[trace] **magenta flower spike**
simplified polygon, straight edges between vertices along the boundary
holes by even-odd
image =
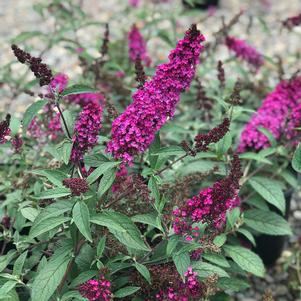
[[[199,60],[199,55],[203,48],[201,44],[204,40],[203,36],[193,24],[190,29],[186,32],[184,39],[179,41],[176,48],[169,53],[169,62],[158,66],[152,79],[145,83],[144,86],[136,91],[133,96],[133,101],[119,117],[114,120],[112,127],[112,137],[108,144],[107,149],[116,159],[121,159],[125,162],[131,163],[135,155],[142,153],[148,148],[154,139],[156,133],[166,122],[169,118],[173,117],[177,104],[180,99],[180,94],[188,88],[195,75],[195,70]]]

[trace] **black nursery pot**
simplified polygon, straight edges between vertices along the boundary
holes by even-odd
[[[261,258],[266,266],[270,267],[274,265],[279,257],[280,257],[289,236],[277,236],[262,234],[255,237],[256,246],[254,250]],[[288,220],[290,213],[291,201],[294,190],[290,189],[284,193],[286,202],[286,208],[285,219]],[[275,207],[269,204],[270,210],[281,215],[281,212]]]
[[[219,0],[195,0],[193,1],[194,5],[194,7],[192,7],[189,3],[189,1],[183,0],[182,1],[185,7],[192,8],[202,9],[204,10],[209,8],[210,7],[217,7],[219,4]]]

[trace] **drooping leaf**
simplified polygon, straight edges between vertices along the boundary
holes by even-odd
[[[256,209],[253,209],[245,211],[244,216],[244,220],[247,226],[261,233],[272,235],[292,235],[291,229],[288,223],[284,218],[277,214],[271,211],[267,211]]]
[[[79,201],[74,205],[73,210],[73,215],[72,217],[77,227],[84,237],[92,243],[92,239],[90,225],[90,217],[89,210],[87,206],[83,201]]]
[[[149,251],[149,249],[142,240],[140,232],[133,222],[132,222],[130,218],[118,212],[110,211],[105,211],[100,214],[96,215],[91,218],[91,222],[99,225],[107,227],[112,234],[123,244],[130,248],[147,251]]]
[[[198,276],[204,278],[206,278],[212,275],[216,274],[221,277],[229,277],[228,273],[221,268],[217,266],[206,262],[199,261],[192,263],[193,270],[195,270],[198,272]]]
[[[24,114],[23,121],[23,133],[26,133],[26,131],[29,125],[32,120],[36,115],[48,102],[47,100],[38,100],[29,106],[26,110]]]
[[[57,250],[46,265],[42,268],[38,275],[36,276],[32,286],[32,292],[31,301],[48,301],[51,297],[57,288],[61,281],[66,271],[68,264],[71,259],[71,253],[72,247],[69,249],[65,248],[61,250]]]
[[[292,161],[292,166],[294,169],[296,171],[300,173],[301,173],[301,143],[299,143],[294,153]]]
[[[244,270],[253,274],[259,277],[263,277],[265,272],[264,264],[259,256],[250,250],[240,246],[225,245],[224,247],[223,247],[225,251],[233,260],[236,263]]]
[[[149,271],[146,266],[137,262],[136,261],[134,265],[138,272],[146,279],[149,284],[151,284],[151,276]]]
[[[96,93],[98,90],[94,88],[90,87],[86,85],[78,84],[74,85],[73,85],[67,88],[61,93],[62,97],[69,96],[67,95],[72,95],[86,93]]]
[[[88,176],[87,181],[90,185],[91,184],[96,181],[99,177],[109,170],[121,164],[119,163],[121,162],[114,162],[108,161],[110,162],[102,162],[102,164],[98,167]]]
[[[58,198],[65,197],[71,195],[71,192],[69,188],[60,187],[60,188],[49,189],[49,190],[44,191],[39,195],[34,198],[39,199],[41,200],[44,199]]]
[[[256,177],[252,177],[249,181],[250,185],[254,188],[256,192],[260,194],[267,202],[273,205],[277,208],[283,213],[285,213],[285,200],[283,192],[280,185],[278,181],[264,177],[260,176],[254,176]]]
[[[174,254],[173,254],[172,258],[175,265],[178,271],[182,278],[184,277],[184,273],[188,270],[188,268],[190,265],[190,257],[188,252],[179,252]]]
[[[114,293],[114,298],[123,298],[127,296],[131,295],[138,291],[141,288],[139,287],[132,286],[129,286],[122,288],[115,292]]]

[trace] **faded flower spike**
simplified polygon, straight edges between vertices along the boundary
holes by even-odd
[[[148,66],[150,65],[151,61],[150,57],[148,56],[146,47],[146,43],[144,39],[137,26],[134,24],[131,28],[130,32],[128,34],[128,40],[129,46],[128,44],[129,50],[129,57],[131,62],[135,63],[137,59],[138,58],[139,58]]]
[[[262,55],[253,47],[248,44],[243,40],[239,39],[235,37],[227,36],[226,39],[225,43],[229,50],[233,51],[237,57],[245,61],[254,67],[256,71],[264,64],[264,60]]]
[[[286,20],[282,21],[282,25],[288,29],[290,30],[294,27],[301,25],[301,12],[300,14],[292,17],[287,18]]]
[[[32,56],[28,53],[19,48],[17,45],[13,44],[11,47],[16,57],[22,64],[26,64],[28,65],[30,69],[39,80],[40,86],[49,85],[53,77],[52,72],[46,64],[42,63],[42,59],[41,58],[37,58]]]
[[[169,62],[158,66],[152,79],[146,82],[143,87],[137,90],[133,96],[133,101],[119,117],[114,120],[112,127],[112,137],[108,144],[108,151],[112,153],[115,158],[121,158],[125,162],[131,163],[135,155],[142,153],[147,149],[154,139],[156,133],[174,114],[176,106],[180,99],[180,94],[189,87],[191,82],[194,78],[196,66],[199,61],[199,55],[203,48],[201,44],[204,40],[203,35],[197,30],[196,25],[192,25],[190,29],[186,32],[184,39],[179,41],[176,48],[172,50],[169,56]]]
[[[85,179],[79,178],[67,178],[63,180],[63,185],[68,188],[70,188],[72,195],[77,196],[81,196],[79,195],[83,194],[88,191],[89,187],[87,182]]]
[[[6,115],[6,119],[0,122],[0,144],[4,144],[7,140],[7,135],[8,137],[11,131],[9,127],[11,116],[12,115],[8,114]]]
[[[197,152],[204,152],[208,151],[209,144],[213,143],[217,143],[218,141],[222,139],[229,130],[230,124],[230,120],[226,117],[221,124],[220,124],[216,127],[212,129],[206,134],[199,134],[195,137],[195,141],[196,143],[195,148]]]

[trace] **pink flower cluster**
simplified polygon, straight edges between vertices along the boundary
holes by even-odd
[[[218,229],[223,225],[226,219],[226,212],[236,207],[240,204],[240,200],[238,196],[239,186],[239,180],[242,176],[239,158],[235,153],[232,160],[230,171],[227,177],[216,182],[211,186],[200,191],[199,195],[194,196],[190,199],[188,199],[184,205],[178,208],[173,211],[174,216],[173,229],[176,234],[185,236],[188,241],[193,240],[193,238],[198,238],[199,234],[199,227],[193,225],[196,223],[208,223],[208,225]]]
[[[187,240],[189,241],[198,236],[199,227],[192,227],[193,223],[206,222],[213,223],[214,227],[219,228],[225,222],[227,209],[229,210],[239,205],[240,201],[238,195],[233,198],[225,200],[225,202],[218,203],[214,201],[213,196],[212,198],[213,187],[209,187],[200,191],[199,195],[195,196],[187,200],[185,205],[181,207],[174,210],[173,213],[175,217],[173,225],[173,229],[175,233],[181,235],[185,235]]]
[[[54,91],[56,91],[59,93],[63,92],[66,87],[67,87],[69,78],[68,77],[67,75],[62,73],[59,73],[55,75],[48,86],[48,92],[51,93]]]
[[[128,0],[129,5],[133,7],[138,7],[139,6],[139,2],[141,1],[137,0]]]
[[[157,67],[156,72],[152,79],[144,84],[143,88],[138,89],[133,96],[133,101],[119,117],[114,120],[112,127],[112,137],[108,144],[107,150],[112,153],[115,158],[122,158],[124,162],[132,163],[134,155],[144,152],[154,140],[155,134],[164,124],[167,120],[173,116],[182,91],[188,88],[195,74],[196,65],[199,61],[199,56],[203,47],[200,43],[205,40],[194,24],[186,33],[184,38],[178,42],[176,49],[172,50],[169,56],[169,62],[161,65]]]
[[[90,301],[107,301],[111,300],[111,296],[112,294],[110,289],[111,285],[110,281],[106,280],[103,275],[97,280],[92,279],[79,286],[78,290],[83,297],[88,299]]]
[[[134,63],[136,62],[137,58],[140,58],[147,65],[145,66],[150,66],[151,62],[151,60],[147,52],[146,43],[142,35],[136,25],[134,24],[131,28],[130,32],[128,33],[128,37],[129,57],[130,61]]]
[[[156,295],[156,300],[161,301],[165,300],[176,301],[188,301],[192,299],[190,298],[200,298],[203,292],[203,288],[200,281],[199,281],[197,277],[197,273],[193,271],[191,267],[189,267],[187,271],[186,271],[184,275],[185,277],[185,283],[180,280],[178,281],[177,285],[172,287],[168,287],[164,290],[162,290],[157,294]]]
[[[255,67],[256,71],[264,64],[264,60],[262,55],[253,47],[248,44],[243,40],[239,39],[235,37],[228,36],[225,41],[227,47],[234,52],[237,57],[247,62],[254,67]]]
[[[97,144],[97,137],[99,133],[101,127],[102,115],[102,108],[98,103],[91,102],[85,106],[82,112],[81,112],[75,125],[75,128],[73,140],[73,146],[71,155],[71,159],[73,162],[77,162],[83,158],[84,153],[93,147]]]
[[[69,95],[66,100],[67,102],[77,104],[83,107],[90,103],[101,104],[104,100],[104,96],[100,93],[81,93],[79,94]]]
[[[291,143],[295,143],[299,133],[295,128],[301,126],[301,76],[299,76],[287,81],[281,81],[276,87],[274,91],[267,95],[261,106],[246,125],[241,135],[238,150],[239,152],[243,152],[249,149],[254,150],[260,150],[270,146],[269,140],[263,133],[259,131],[260,128],[264,128],[270,131],[276,140],[282,138],[286,138]]]
[[[52,140],[56,140],[58,138],[58,134],[61,133],[63,133],[60,121],[60,113],[56,113],[50,120],[48,124],[48,134],[50,135],[50,139]]]

